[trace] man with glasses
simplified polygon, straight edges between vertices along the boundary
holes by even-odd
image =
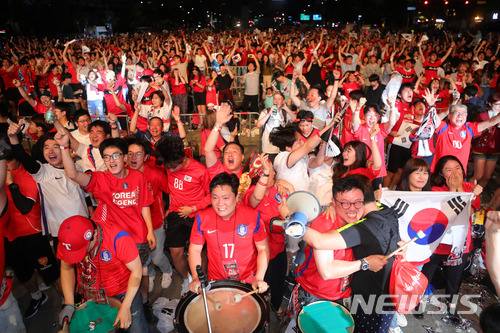
[[[485,130],[500,123],[500,114],[481,122],[467,122],[467,106],[463,104],[455,104],[450,107],[448,121],[442,121],[436,116],[436,127],[435,134],[436,138],[434,158],[431,167],[431,172],[434,172],[435,165],[440,158],[447,155],[452,155],[457,157],[463,165],[465,173],[467,170],[467,164],[471,148],[471,142],[473,137],[478,135]],[[428,104],[429,109],[433,108],[437,98],[429,93],[423,96]]]
[[[76,128],[74,131],[71,131],[71,136],[78,141],[78,143],[88,147],[91,144],[90,141],[88,128],[92,121],[90,115],[86,110],[80,110],[75,113],[73,118]]]
[[[95,221],[107,222],[117,225],[131,235],[138,249],[143,269],[143,276],[147,276],[147,267],[151,261],[150,252],[157,246],[152,223],[150,207],[153,202],[152,194],[142,173],[136,170],[125,168],[125,163],[128,159],[128,146],[124,139],[112,138],[104,140],[100,145],[99,149],[107,171],[90,171],[86,173],[77,170],[69,152],[69,135],[61,128],[55,136],[55,140],[61,146],[63,164],[67,177],[95,195],[98,205],[93,217]]]
[[[303,239],[308,243],[304,251],[306,259],[296,272],[297,284],[291,296],[297,299],[298,303],[292,301],[292,304],[299,304],[303,306],[319,300],[326,300],[335,301],[343,305],[348,304],[346,299],[351,296],[351,280],[352,274],[363,269],[364,265],[368,265],[369,269],[375,272],[381,269],[386,262],[381,255],[368,255],[354,260],[353,250],[347,246],[339,247],[332,251],[332,246],[324,250],[319,250],[311,246],[312,242],[311,230],[313,228],[314,234],[325,235],[347,225],[355,223],[362,218],[365,206],[363,188],[363,183],[355,176],[348,176],[335,182],[333,189],[333,204],[335,211],[335,220],[331,220],[328,216],[322,215],[315,219],[310,225]],[[301,311],[295,308],[296,314]]]
[[[364,214],[364,218],[356,222],[347,224],[338,229],[332,229],[324,233],[314,230],[314,221],[312,227],[308,227],[302,239],[317,252],[351,249],[355,260],[349,270],[340,273],[337,261],[330,259],[317,260],[318,271],[324,271],[326,277],[333,276],[345,276],[338,273],[353,274],[350,286],[353,302],[357,302],[358,306],[352,309],[357,332],[387,332],[391,324],[394,308],[390,306],[384,309],[385,313],[375,313],[375,307],[366,312],[359,304],[367,303],[373,296],[378,297],[389,294],[389,282],[393,259],[386,260],[384,256],[397,249],[400,241],[397,213],[393,210],[383,205],[376,203],[372,186],[368,178],[360,175],[351,175],[334,182],[332,191],[336,213],[350,221],[355,221]]]

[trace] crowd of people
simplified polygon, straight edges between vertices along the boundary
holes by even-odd
[[[237,280],[269,294],[272,311],[283,321],[296,316],[304,306],[318,300],[334,301],[348,308],[350,296],[377,297],[387,294],[393,259],[384,257],[401,246],[396,211],[377,202],[382,187],[399,191],[433,191],[472,192],[475,196],[471,212],[500,208],[500,189],[492,179],[500,153],[500,36],[489,33],[458,35],[441,30],[430,36],[373,31],[325,30],[291,31],[270,29],[266,31],[205,33],[187,32],[120,36],[96,40],[59,40],[15,38],[4,44],[0,74],[0,209],[0,319],[15,316],[7,332],[23,332],[23,321],[35,315],[48,298],[39,288],[38,277],[57,288],[62,300],[60,322],[71,321],[77,303],[114,297],[123,302],[114,324],[133,332],[149,332],[146,316],[154,284],[160,282],[163,289],[171,287],[173,269],[182,277],[181,294],[201,292],[197,266],[201,266],[211,280]],[[447,316],[457,324],[462,320],[456,309],[456,300],[473,246],[470,229],[461,255],[452,254],[450,245],[441,244],[426,262],[414,263],[430,281],[439,264],[446,267]],[[270,232],[271,219],[288,217],[287,197],[297,190],[315,194],[325,214],[313,221],[301,239]],[[353,314],[357,332],[400,332],[408,320],[389,305],[384,313],[368,313],[362,309]],[[261,154],[244,152],[242,124],[249,121],[245,112],[259,112],[255,125],[261,129]],[[32,297],[23,316],[11,292],[12,274],[4,275],[7,266]],[[185,140],[188,131],[199,131],[201,152],[189,150]],[[243,93],[242,101],[236,100],[236,88]],[[497,224],[500,219],[492,215],[489,223]],[[285,297],[291,301],[288,307],[282,305]]]

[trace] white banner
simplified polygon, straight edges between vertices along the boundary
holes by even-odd
[[[434,251],[440,243],[452,245],[452,252],[458,254],[462,252],[468,230],[471,206],[474,195],[470,193],[458,192],[437,192],[426,191],[420,192],[390,191],[384,190],[380,202],[392,208],[399,214],[399,229],[401,240],[408,241],[417,235],[417,231],[422,230],[426,235],[423,239],[418,239],[408,247],[406,260],[414,262],[420,262],[426,260]]]

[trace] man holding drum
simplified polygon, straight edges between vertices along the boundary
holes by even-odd
[[[191,233],[189,251],[189,265],[194,278],[189,286],[191,291],[199,292],[200,282],[196,273],[196,266],[201,264],[201,252],[206,241],[207,244],[208,266],[208,276],[210,280],[232,279],[252,284],[253,289],[258,289],[260,293],[267,290],[268,286],[264,279],[268,264],[270,253],[266,235],[265,226],[260,218],[260,213],[251,208],[237,205],[237,195],[239,180],[235,174],[221,173],[214,177],[210,184],[210,188],[212,207],[206,209],[197,214]]]
[[[65,302],[59,318],[62,325],[66,317],[70,323],[75,309],[74,301],[76,280],[78,281],[76,290],[82,297],[84,301],[92,299],[96,302],[107,302],[107,296],[111,296],[121,301],[122,303],[117,315],[114,325],[135,333],[149,332],[149,328],[144,315],[141,296],[138,292],[142,275],[142,267],[137,248],[133,239],[128,232],[124,231],[117,226],[104,222],[96,223],[85,217],[76,215],[67,219],[61,225],[58,236],[59,242],[57,256],[61,261],[61,281]],[[77,269],[77,280],[75,276],[75,264]]]

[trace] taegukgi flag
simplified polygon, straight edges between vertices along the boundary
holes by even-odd
[[[396,211],[399,217],[399,229],[401,240],[408,241],[416,236],[419,229],[425,233],[425,237],[410,244],[408,249],[406,259],[412,262],[420,262],[426,260],[434,251],[440,243],[452,245],[452,255],[461,257],[468,231],[471,205],[475,194],[462,192],[400,191],[392,191],[384,190],[380,201]]]

